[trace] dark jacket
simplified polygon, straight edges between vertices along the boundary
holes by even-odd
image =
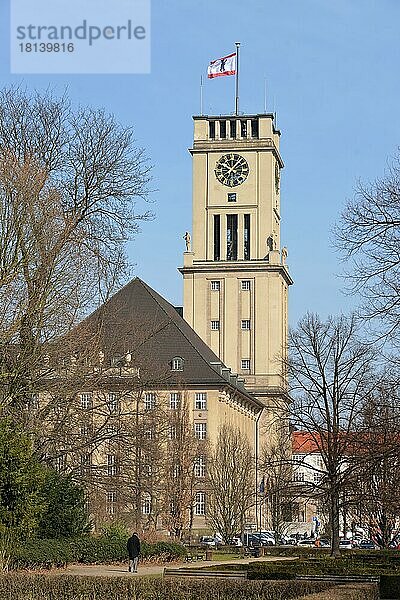
[[[133,534],[128,540],[127,545],[127,547],[129,558],[133,559],[134,558],[139,556],[140,552],[140,541],[137,535]]]

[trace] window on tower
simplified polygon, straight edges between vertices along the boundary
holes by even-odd
[[[209,124],[209,138],[211,139],[215,139],[215,123],[214,121],[210,121]]]
[[[236,193],[228,193],[227,196],[228,202],[236,202],[237,198],[237,197]]]
[[[247,120],[242,120],[240,121],[241,131],[241,136],[242,138],[246,138],[247,136]]]
[[[230,137],[234,139],[236,138],[236,129],[237,131],[236,124],[236,120],[231,120],[230,123]]]
[[[221,121],[223,120],[219,121],[220,127],[220,137],[221,139],[225,139],[226,137],[226,121]]]
[[[258,119],[252,119],[251,122],[251,137],[254,138],[259,138],[259,123]]]
[[[250,214],[245,214],[244,217],[244,259],[246,260],[250,260]]]
[[[238,219],[238,215],[234,214],[227,214],[227,245],[226,256],[227,260],[237,260],[237,239]]]
[[[214,215],[214,261],[219,261],[220,259],[220,215]]]

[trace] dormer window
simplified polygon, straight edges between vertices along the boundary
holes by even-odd
[[[174,371],[183,371],[184,369],[184,362],[183,358],[179,357],[175,357],[172,359],[171,366],[171,370]]]

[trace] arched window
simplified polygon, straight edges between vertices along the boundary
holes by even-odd
[[[184,369],[184,359],[178,356],[176,357],[174,357],[171,362],[171,370],[174,371],[183,371]]]

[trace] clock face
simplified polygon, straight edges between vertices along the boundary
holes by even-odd
[[[231,187],[237,186],[243,183],[246,179],[249,173],[249,167],[247,161],[241,156],[237,154],[225,154],[216,162],[215,174],[218,180],[224,185]]]

